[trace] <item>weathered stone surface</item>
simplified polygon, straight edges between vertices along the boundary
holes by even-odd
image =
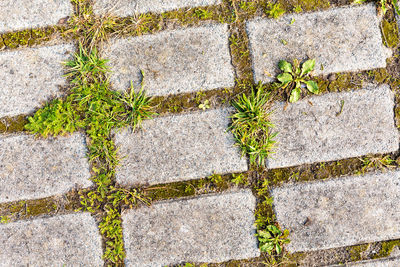
[[[25,0],[0,0],[0,33],[4,32],[20,30],[30,28],[49,26],[58,24],[60,19],[70,16],[73,12],[72,4],[70,0],[37,0],[33,1]]]
[[[163,117],[145,121],[142,130],[132,133],[131,129],[125,129],[116,134],[116,143],[119,147],[121,157],[127,156],[121,160],[121,166],[117,168],[116,178],[118,183],[125,185],[148,184],[153,184],[187,180],[209,176],[214,172],[219,173],[228,173],[246,171],[248,167],[246,158],[241,158],[239,151],[234,145],[233,136],[227,132],[230,114],[227,108],[174,116]]]
[[[125,247],[127,255],[126,266],[162,266],[184,262],[220,262],[232,259],[241,259],[259,256],[259,251],[257,247],[257,241],[255,236],[254,219],[255,199],[250,190],[243,191],[204,196],[193,199],[188,199],[162,202],[154,204],[150,207],[145,207],[138,210],[131,210],[122,215]]]
[[[273,189],[272,193],[277,220],[283,228],[289,229],[291,242],[287,247],[290,252],[301,251],[311,251],[394,239],[400,238],[400,212],[399,208],[400,202],[400,171],[381,173],[371,173],[364,176],[353,176],[322,181],[283,186]]]
[[[95,0],[94,6],[94,10],[96,14],[103,14],[110,13],[114,15],[123,17],[137,14],[150,12],[159,13],[173,10],[181,8],[192,7],[196,7],[214,5],[220,4],[223,0],[122,0],[118,1],[108,0]]]
[[[89,213],[79,213],[77,214],[61,215],[49,218],[45,218],[35,219],[31,221],[21,221],[0,225],[0,266],[103,266],[101,237],[95,221]]]
[[[316,59],[315,75],[339,72],[366,70],[376,68],[382,68],[386,66],[386,60],[390,55],[390,51],[383,46],[375,4],[364,5],[332,9],[319,12],[287,15],[278,20],[274,19],[256,19],[247,23],[253,67],[256,81],[271,82],[279,72],[278,62],[283,59],[287,60],[312,58]]]
[[[332,265],[328,267],[341,267],[345,266],[360,267],[393,267],[400,266],[400,258],[390,257],[391,258],[387,258],[372,260],[361,261],[352,263],[347,263],[344,265]]]
[[[85,138],[80,134],[73,134],[73,136],[44,139],[38,139],[33,136],[23,135],[0,136],[0,202],[7,202],[28,199],[35,199],[47,197],[52,195],[65,193],[76,186],[81,187],[88,187],[92,185],[90,179],[89,165],[86,155],[87,151],[85,143]]]
[[[234,73],[229,52],[228,41],[228,31],[226,23],[204,26],[163,32],[152,35],[145,35],[137,37],[124,39],[115,39],[111,41],[111,45],[105,49],[104,57],[110,59],[110,64],[113,72],[111,79],[114,89],[125,90],[130,87],[131,80],[137,88],[142,79],[149,95],[166,95],[212,89],[224,87],[230,87],[234,85]],[[144,74],[144,79],[141,74],[142,70]]]
[[[60,92],[59,87],[66,85],[66,80],[63,76],[63,68],[60,62],[68,59],[70,54],[74,49],[73,45],[70,44],[66,45],[59,45],[47,47],[33,48],[21,49],[23,50],[0,52],[0,117],[9,116],[15,116],[32,112],[43,103],[53,97],[60,96]]]
[[[394,96],[387,85],[378,86],[368,85],[363,89],[352,92],[332,93],[308,98],[289,105],[284,109],[285,103],[277,103],[271,108],[275,111],[271,116],[271,121],[275,123],[278,134],[276,138],[278,144],[274,154],[267,161],[267,167],[272,168],[285,167],[311,163],[329,161],[375,153],[384,153],[396,151],[399,147],[399,140],[398,131],[395,126],[394,117]],[[342,102],[344,106],[340,114]]]

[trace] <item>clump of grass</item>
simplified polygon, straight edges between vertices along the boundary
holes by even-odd
[[[232,117],[232,124],[230,128],[233,134],[237,144],[240,148],[243,156],[248,154],[251,165],[265,166],[265,160],[270,154],[275,141],[273,140],[277,133],[272,133],[271,131],[274,126],[269,119],[270,112],[267,110],[267,106],[269,98],[269,93],[264,92],[263,87],[260,83],[256,90],[252,89],[251,93],[248,97],[244,94],[232,103],[236,109],[236,113]]]

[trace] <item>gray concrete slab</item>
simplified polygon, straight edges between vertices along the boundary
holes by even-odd
[[[112,14],[116,16],[125,17],[147,12],[160,13],[175,10],[181,8],[190,8],[220,4],[223,0],[121,0],[117,1],[113,0],[95,0],[94,5],[94,10],[95,14],[101,15],[106,14]]]
[[[214,173],[229,173],[246,171],[248,167],[246,158],[241,158],[238,147],[233,147],[235,143],[232,134],[227,131],[230,113],[229,109],[217,109],[200,112],[156,118],[143,122],[143,129],[132,133],[131,129],[127,128],[117,133],[115,139],[119,150],[119,154],[122,158],[121,164],[117,169],[116,178],[118,183],[125,185],[150,184],[165,183],[206,177]]]
[[[15,266],[103,266],[102,253],[102,244],[100,234],[94,218],[88,213],[76,213],[78,214],[60,215],[48,218],[35,219],[28,221],[21,221],[5,224],[0,224],[0,266],[8,267]]]
[[[87,150],[84,136],[77,133],[67,137],[63,137],[44,139],[39,139],[29,135],[13,135],[0,137],[0,202],[8,202],[29,199],[37,199],[65,193],[76,187],[82,188],[91,186],[89,166],[88,159],[86,158]]]
[[[66,79],[63,77],[64,71],[61,62],[68,60],[75,49],[73,45],[68,44],[36,48],[25,48],[20,50],[0,52],[0,117],[9,116],[14,116],[22,114],[30,113],[50,99],[61,95],[60,87],[67,85]]]
[[[340,8],[334,8],[319,12],[295,14],[289,14],[278,20],[258,18],[247,23],[247,30],[249,34],[250,46],[255,81],[272,82],[280,71],[278,67],[279,60],[286,60],[291,61],[295,58],[302,60],[309,58],[316,59],[315,75],[342,72],[367,70],[386,67],[386,58],[390,57],[391,51],[383,46],[379,22],[374,4],[369,4]]]
[[[37,0],[33,1],[27,0],[0,0],[0,33],[40,27],[50,26],[58,24],[59,20],[67,17],[73,15],[73,8],[70,0]]]
[[[137,37],[124,39],[114,39],[110,41],[110,45],[104,49],[103,57],[109,59],[112,71],[111,81],[114,89],[125,90],[130,87],[130,82],[133,81],[136,88],[143,79],[148,95],[166,95],[199,91],[234,86],[234,73],[229,52],[228,39],[228,28],[226,24],[212,24],[205,26],[161,32],[153,35],[145,35]],[[142,70],[144,74],[144,79],[141,74]]]
[[[130,210],[122,214],[124,238],[126,253],[126,266],[163,266],[171,264],[178,264],[184,262],[220,262],[232,259],[242,259],[256,257],[260,255],[255,235],[254,218],[254,213],[256,201],[250,190],[243,190],[238,192],[233,192],[216,195],[207,195],[196,198],[170,201],[156,203],[149,207],[145,207],[138,210]]]
[[[397,151],[399,147],[399,136],[394,119],[394,97],[388,85],[377,86],[368,84],[364,89],[351,92],[333,93],[310,97],[288,105],[285,111],[285,103],[280,102],[271,107],[274,112],[270,117],[272,122],[276,125],[275,129],[278,133],[276,138],[277,144],[275,151],[267,161],[267,168],[277,168],[356,157],[372,153],[385,153]],[[343,107],[341,113],[340,111],[343,103]]]
[[[282,227],[289,230],[291,243],[287,247],[290,252],[307,251],[312,251],[394,239],[400,239],[400,212],[398,208],[400,204],[400,170],[384,173],[370,173],[363,176],[351,176],[307,183],[303,183],[274,188],[272,193],[277,220]]]

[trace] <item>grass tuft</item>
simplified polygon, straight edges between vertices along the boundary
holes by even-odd
[[[266,110],[269,98],[269,93],[264,92],[263,87],[260,83],[255,91],[253,87],[250,96],[243,95],[238,97],[232,104],[236,109],[236,113],[232,117],[232,124],[230,128],[242,153],[242,156],[247,155],[249,156],[250,164],[253,165],[265,166],[265,160],[270,154],[275,142],[273,139],[277,133],[271,133],[271,131],[274,126],[269,119],[270,112]]]

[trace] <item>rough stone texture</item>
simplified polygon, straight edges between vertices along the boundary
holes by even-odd
[[[86,155],[87,151],[84,137],[80,134],[74,134],[69,137],[63,137],[44,139],[38,139],[33,136],[23,135],[18,135],[4,136],[0,137],[0,202],[7,202],[26,199],[35,199],[47,197],[52,195],[65,193],[76,186],[81,187],[88,187],[92,185],[90,179],[89,165]]]
[[[390,257],[391,258],[387,258],[372,260],[363,261],[352,263],[348,263],[344,265],[332,265],[328,267],[341,267],[345,266],[360,267],[393,267],[400,266],[400,258],[396,258]]]
[[[239,151],[234,145],[235,143],[232,135],[227,132],[230,114],[228,108],[195,113],[157,118],[153,120],[145,121],[142,129],[134,133],[128,128],[116,134],[116,143],[119,147],[121,157],[126,156],[121,162],[116,174],[117,182],[124,185],[153,184],[187,180],[209,176],[214,172],[219,173],[228,173],[246,171],[248,167],[246,158],[241,158]]]
[[[394,239],[400,238],[400,212],[399,208],[400,202],[400,171],[381,173],[371,173],[364,176],[353,176],[322,181],[283,186],[273,189],[272,193],[277,220],[283,228],[289,229],[291,242],[287,247],[290,252],[301,251],[312,251]]]
[[[232,259],[242,259],[256,257],[260,255],[255,235],[254,220],[255,199],[250,190],[243,190],[238,192],[204,196],[199,198],[162,202],[137,210],[131,210],[122,215],[125,247],[127,255],[126,266],[163,266],[171,264],[177,264],[183,262],[220,262]]]
[[[89,213],[80,213],[76,214],[61,215],[49,218],[35,219],[31,221],[20,221],[12,223],[0,225],[0,266],[96,266],[103,266],[101,237],[95,221]]]
[[[103,14],[110,13],[117,16],[123,17],[137,14],[150,12],[159,13],[187,7],[196,7],[214,5],[220,4],[223,0],[122,0],[118,1],[112,0],[95,0],[94,7],[94,12],[97,14]]]
[[[30,28],[49,26],[58,24],[60,19],[70,16],[73,12],[73,8],[70,0],[37,0],[33,1],[27,0],[0,0],[0,33],[4,32],[20,30]]]
[[[386,67],[386,59],[392,53],[382,45],[381,34],[375,4],[332,9],[319,12],[287,15],[280,19],[256,19],[247,23],[247,30],[249,34],[250,44],[255,81],[271,82],[279,72],[278,62],[283,59],[287,60],[312,58],[316,59],[315,75],[339,72],[367,70],[369,69]],[[296,22],[290,24],[293,18]]]
[[[274,154],[267,161],[267,167],[272,168],[285,167],[311,163],[329,161],[359,156],[371,153],[384,153],[396,151],[399,147],[398,131],[395,126],[394,117],[394,96],[387,85],[378,86],[368,85],[363,89],[352,92],[332,93],[308,98],[289,105],[284,111],[285,103],[278,102],[271,108],[275,111],[271,116],[271,120],[276,126],[278,144]],[[343,109],[340,114],[341,101],[344,101]]]
[[[21,49],[23,50],[0,52],[0,117],[9,116],[15,116],[32,112],[42,104],[49,99],[61,95],[59,87],[66,85],[66,80],[63,76],[63,68],[61,62],[68,59],[70,54],[74,49],[74,45],[69,44],[65,45],[59,45],[47,47],[33,48]]]
[[[111,81],[115,89],[122,90],[129,88],[131,79],[137,88],[143,78],[140,71],[143,71],[145,87],[149,95],[165,95],[227,87],[232,87],[234,83],[234,73],[229,52],[228,41],[228,29],[226,23],[192,28],[162,32],[154,35],[146,35],[125,39],[115,39],[111,41],[111,45],[105,49],[104,57],[110,59],[110,63],[113,73],[111,77]]]

